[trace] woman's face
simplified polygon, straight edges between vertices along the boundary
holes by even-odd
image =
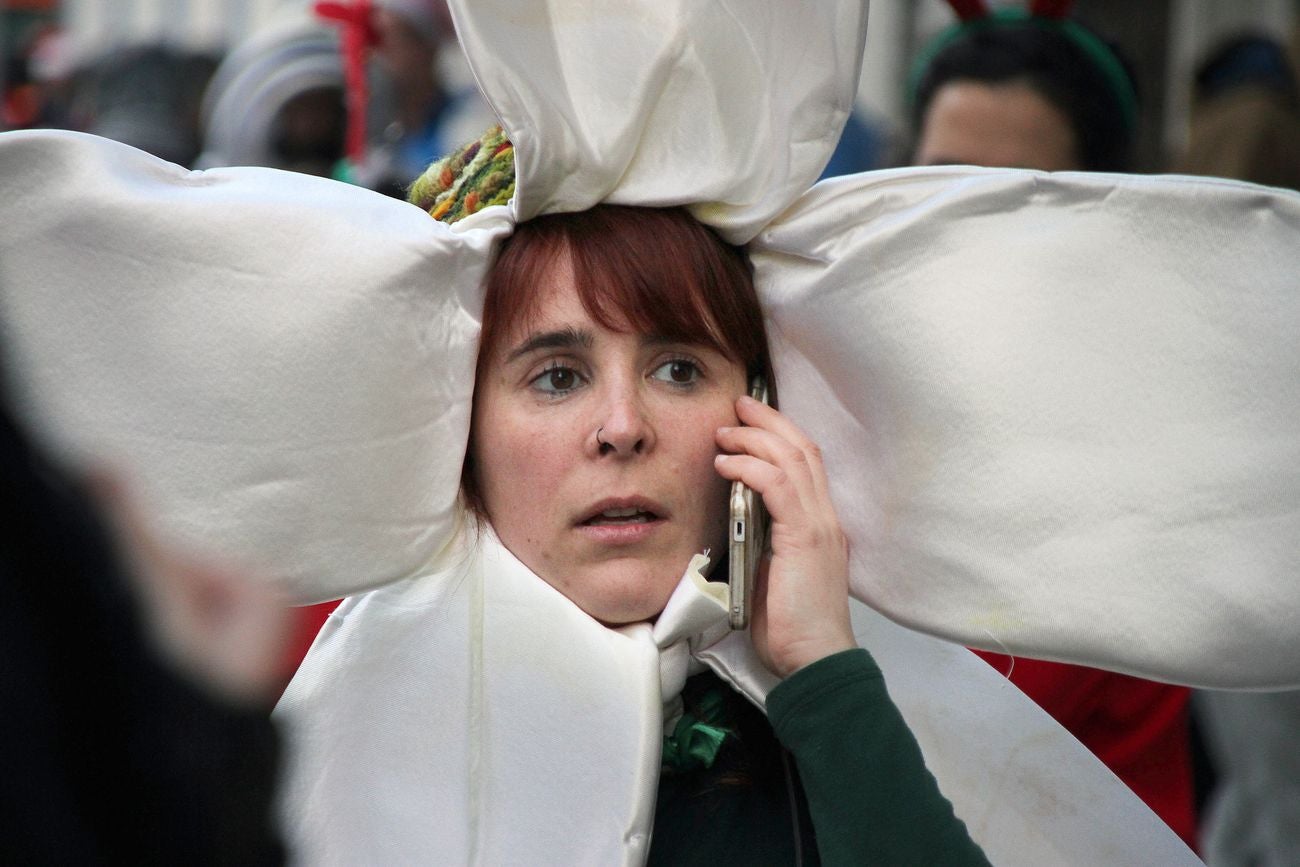
[[[663,608],[693,555],[710,547],[715,563],[726,540],[728,485],[713,469],[717,427],[736,425],[735,400],[746,391],[744,368],[709,347],[608,330],[592,319],[578,299],[567,255],[561,255],[539,282],[538,316],[503,334],[482,369],[476,388],[471,445],[478,487],[494,529],[504,545],[527,566],[597,620],[613,625],[654,618]]]
[[[993,167],[1029,168],[1050,171],[1081,169],[1073,128],[1068,117],[1028,84],[1016,81],[994,84],[959,79],[941,86],[934,95],[926,111],[914,161],[916,165],[960,164]]]

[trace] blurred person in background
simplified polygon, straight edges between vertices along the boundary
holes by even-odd
[[[65,31],[50,21],[38,20],[21,31],[16,41],[19,45],[12,54],[3,55],[3,99],[0,103],[0,130],[34,128],[60,128],[68,125],[67,115],[73,64],[70,42]]]
[[[1201,852],[1210,867],[1284,867],[1295,864],[1300,851],[1300,752],[1296,748],[1296,736],[1300,729],[1300,692],[1233,692],[1197,690],[1193,696],[1192,708],[1202,732],[1217,781],[1207,799],[1200,831]]]
[[[912,125],[916,139],[912,164],[965,164],[1050,170],[1131,171],[1138,113],[1136,85],[1129,67],[1114,47],[1073,20],[1025,14],[1013,9],[971,18],[942,33],[921,52],[911,78]]]
[[[5,696],[0,731],[0,864],[272,865],[284,862],[285,849],[273,825],[272,806],[280,746],[267,713],[283,678],[283,646],[290,630],[290,615],[270,590],[227,568],[175,551],[152,533],[149,521],[121,482],[103,473],[92,483],[54,462],[26,431],[19,416],[0,393],[0,487],[9,517],[0,528],[0,660],[0,695]]]
[[[1192,713],[1203,738],[1213,777],[1200,826],[1199,839],[1202,855],[1211,867],[1284,867],[1295,864],[1300,850],[1300,754],[1294,744],[1300,728],[1300,692],[1236,692],[1197,690],[1192,695]],[[1300,189],[1300,81],[1283,45],[1269,37],[1248,34],[1227,38],[1212,49],[1196,70],[1187,153],[1174,165],[1176,171]]]
[[[1187,151],[1174,167],[1180,173],[1217,176],[1300,190],[1300,86],[1282,43],[1260,35],[1242,35],[1228,39],[1212,50],[1197,70],[1193,86],[1193,102]]]
[[[223,166],[264,166],[323,176],[330,175],[343,154],[346,113],[337,36],[305,10],[290,10],[228,52],[215,72],[202,100],[203,149],[196,165],[200,168]]]
[[[389,181],[394,193],[405,196],[405,189],[432,162],[477,136],[481,130],[495,121],[466,72],[456,70],[464,65],[445,0],[379,0],[373,16],[378,40],[373,58],[390,88],[390,123],[385,127],[382,145],[388,149]]]
[[[1100,37],[1071,20],[1009,10],[988,14],[979,3],[952,3],[970,16],[941,34],[921,54],[911,82],[915,145],[912,162],[917,165],[962,164],[1047,170],[1129,171],[1136,132],[1137,94],[1125,62]],[[1134,791],[1190,846],[1197,840],[1188,710],[1189,690],[1096,669],[978,651],[980,655],[1070,731]]]
[[[205,144],[199,166],[260,165],[335,177],[399,197],[429,162],[494,122],[465,68],[443,0],[378,0],[374,4],[326,3],[287,10],[278,20],[233,49],[220,66],[204,99]],[[348,123],[360,126],[364,154],[348,153]],[[348,64],[363,67],[365,101],[357,102],[357,82],[349,82]]]

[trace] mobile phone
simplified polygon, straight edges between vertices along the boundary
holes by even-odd
[[[733,630],[745,629],[749,624],[751,615],[756,575],[760,560],[766,547],[768,516],[761,497],[740,481],[734,481],[731,487],[730,499],[729,552],[729,622]],[[755,376],[750,383],[750,396],[765,404],[769,403],[767,385],[762,376]]]

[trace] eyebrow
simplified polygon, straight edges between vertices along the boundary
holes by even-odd
[[[563,328],[539,333],[531,335],[510,351],[506,359],[507,364],[540,349],[567,349],[578,347],[589,349],[594,346],[594,335],[588,330],[567,326]],[[700,345],[710,348],[708,344],[699,344],[692,340],[657,334],[642,337],[642,344],[648,346],[664,346],[680,344]]]
[[[577,329],[569,325],[565,328],[532,334],[508,353],[506,362],[510,363],[523,356],[540,349],[560,349],[577,347],[590,348],[594,345],[594,336],[590,331]]]

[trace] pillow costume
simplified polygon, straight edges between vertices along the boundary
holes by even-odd
[[[695,561],[657,622],[607,630],[538,579],[488,535],[474,542],[456,502],[472,397],[481,286],[495,247],[523,219],[598,204],[681,205],[752,255],[785,413],[822,447],[850,554],[855,625],[952,807],[994,863],[1196,863],[1190,852],[1067,734],[956,642],[1210,687],[1300,686],[1294,614],[1300,604],[1300,356],[1293,337],[1300,305],[1300,196],[1245,184],[1198,179],[943,168],[891,170],[813,183],[852,104],[866,21],[865,2],[606,3],[477,1],[451,4],[472,69],[517,151],[514,198],[445,226],[413,206],[327,180],[251,168],[189,172],[114,143],[68,132],[0,136],[0,314],[29,417],[71,458],[113,460],[132,476],[174,537],[252,562],[305,602],[353,594],[326,626],[281,707],[297,757],[284,795],[291,839],[307,862],[641,863],[648,852],[663,729],[687,673],[704,664],[761,707],[774,684],[699,577]]]

